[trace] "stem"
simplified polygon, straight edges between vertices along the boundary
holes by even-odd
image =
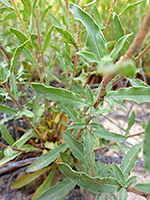
[[[27,38],[31,41],[30,35],[29,35],[25,25],[22,19],[18,9],[16,5],[14,0],[12,0],[12,4],[14,8],[14,10],[22,26],[24,31]],[[36,70],[41,83],[43,83],[43,82],[40,71],[39,70],[38,65],[36,60],[36,56],[32,48],[31,51],[34,61]]]
[[[38,38],[39,48],[40,46],[40,51],[42,52],[42,44],[40,34],[39,25],[38,14],[38,10],[36,7],[35,11],[36,17],[36,25]],[[40,54],[42,61],[42,71],[43,75],[45,70],[44,69],[44,59],[43,54],[44,53],[40,53]]]
[[[150,44],[148,45],[147,46],[136,58],[135,61],[136,62],[146,54],[150,48]]]
[[[12,150],[23,153],[27,153],[23,150],[18,149],[11,147],[13,146],[10,146]],[[4,148],[7,148],[8,146],[0,142],[0,146]]]
[[[6,91],[7,91],[9,96],[16,105],[18,109],[22,112],[23,111],[20,104],[19,103],[14,97],[10,91],[9,86],[8,88],[7,84],[5,84],[1,83],[4,89],[6,89]],[[25,115],[22,116],[23,118],[31,129],[35,130],[34,131],[38,137],[39,138],[40,138],[40,134],[38,130],[34,127],[32,125]]]
[[[126,138],[135,137],[135,136],[139,136],[145,133],[146,132],[142,132],[138,133],[131,135],[126,136]]]
[[[74,81],[76,70],[77,64],[79,56],[78,54],[77,54],[79,50],[79,46],[78,48],[76,50],[75,62],[74,63],[74,68],[72,77],[72,81],[70,89],[71,91],[74,83]],[[78,24],[77,38],[77,42],[78,46],[80,43],[81,29],[81,25],[82,25],[80,21]]]
[[[116,2],[116,0],[113,0],[109,10],[106,22],[105,29],[103,32],[104,36],[106,32],[109,24],[110,22],[110,18],[112,11],[113,13],[113,8]]]
[[[10,65],[10,57],[5,50],[1,42],[0,44],[0,48],[1,50],[7,58],[9,63],[9,67]]]

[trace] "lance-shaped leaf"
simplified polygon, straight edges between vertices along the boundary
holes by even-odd
[[[13,8],[10,3],[6,0],[0,0],[0,2],[6,6],[7,7],[11,9],[13,9]]]
[[[95,163],[95,154],[93,149],[94,149],[96,143],[96,139],[94,135],[92,133],[86,132],[85,136],[84,137],[84,144],[83,148],[84,150],[84,154],[87,164],[92,176],[94,176],[94,177],[98,175],[98,171]]]
[[[135,165],[135,164],[138,160],[138,156],[141,150],[141,143],[139,144],[137,144],[132,147],[127,153],[124,157],[120,166],[120,170],[121,169],[123,174],[124,174],[125,179],[127,179]]]
[[[119,200],[127,200],[127,195],[128,197],[126,189],[124,188],[122,188],[119,192]]]
[[[82,166],[83,165],[87,170],[87,165],[85,157],[83,151],[83,147],[82,143],[75,139],[71,134],[72,133],[66,132],[68,131],[63,131],[62,135],[66,145],[69,147],[73,155],[78,159]]]
[[[114,163],[112,165],[113,172],[115,176],[121,185],[123,186],[124,182],[125,182],[123,173],[122,172],[120,168]]]
[[[27,41],[28,39],[24,33],[23,33],[19,30],[14,28],[10,28],[10,31],[16,35],[16,36],[19,40],[21,44]],[[29,40],[28,45],[31,49],[32,47],[32,45],[30,41]]]
[[[103,56],[108,54],[107,46],[103,35],[98,25],[94,19],[86,12],[83,10],[78,6],[74,4],[71,4],[70,8],[72,13],[73,13],[75,19],[80,21],[85,27],[87,31],[88,35],[87,42],[87,46],[90,52],[93,52],[95,56],[96,56],[99,61]],[[100,45],[102,46],[99,46]]]
[[[11,61],[10,71],[12,72],[14,66],[15,66],[17,59],[19,56],[23,48],[30,43],[28,39],[27,41],[26,41],[16,48],[15,53],[14,51],[14,55]]]
[[[36,90],[36,92],[43,96],[43,97],[55,102],[55,103],[60,104],[68,105],[74,108],[80,108],[86,105],[79,95],[67,90],[59,88],[52,87],[50,86],[48,87],[43,84],[36,83],[32,83],[32,87]]]
[[[75,40],[71,34],[66,30],[65,30],[62,28],[56,26],[55,29],[60,33],[63,35],[67,42],[73,45],[74,45],[75,48],[79,47],[78,46],[77,42]]]
[[[4,105],[0,105],[0,112],[4,113],[8,115],[12,116],[16,115],[18,111],[10,107]]]
[[[123,136],[119,134],[113,133],[108,131],[99,123],[93,123],[92,122],[91,127],[95,129],[91,131],[93,132],[92,133],[96,136],[101,139],[101,138],[105,138],[103,139],[111,141],[116,142],[122,142],[126,141],[126,137]]]
[[[54,26],[51,26],[51,27],[47,33],[44,41],[42,52],[43,53],[49,45],[51,38],[51,34],[54,28]]]
[[[143,154],[145,166],[145,168],[150,175],[150,158],[149,154],[150,150],[150,115],[148,121],[145,131],[145,136],[144,141]]]
[[[117,58],[119,53],[122,49],[123,48],[126,41],[127,41],[128,37],[132,35],[132,33],[129,34],[122,37],[118,40],[110,54],[111,57],[114,62]]]
[[[99,61],[93,53],[85,51],[79,51],[77,54],[81,56],[90,63],[98,63]]]
[[[113,100],[122,101],[126,100],[129,101],[133,101],[139,104],[147,102],[150,102],[150,87],[144,87],[140,86],[142,87],[135,87],[123,88],[119,89],[116,91],[112,91],[108,92],[106,97],[107,97]]]
[[[39,170],[47,166],[53,162],[59,157],[59,153],[62,152],[64,152],[67,148],[68,147],[64,144],[62,144],[60,145],[54,149],[50,151],[43,155],[37,160],[28,167],[27,172],[31,172]]]
[[[134,185],[134,189],[135,188],[140,191],[147,193],[149,193],[150,195],[150,183],[138,183]]]
[[[73,189],[75,186],[75,184],[68,179],[66,179],[62,181],[57,184],[48,190],[36,200],[58,200],[65,199],[65,198],[69,191]]]
[[[6,142],[10,145],[12,145],[14,142],[14,140],[8,131],[4,124],[1,124],[0,127],[1,133]]]
[[[73,170],[72,170],[70,166],[64,163],[58,163],[58,166],[64,175],[68,177],[71,181],[80,186],[88,190],[93,193],[113,193],[118,190],[120,186],[116,180],[112,178],[105,178],[101,179],[97,177],[92,177],[87,175],[86,173],[82,172],[77,172]]]

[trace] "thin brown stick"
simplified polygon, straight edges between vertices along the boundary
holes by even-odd
[[[138,190],[133,187],[128,187],[127,190],[127,192],[130,192],[135,194],[138,195],[145,197],[146,197],[150,196],[150,193],[148,193],[142,192]]]
[[[36,26],[38,38],[39,48],[40,46],[40,52],[41,50],[42,52],[42,45],[40,34],[39,25],[38,13],[38,9],[36,7],[35,11],[36,17]],[[45,70],[44,65],[44,60],[43,53],[41,52],[40,55],[42,60],[42,72],[43,74]]]
[[[107,18],[106,22],[105,29],[103,32],[104,36],[106,32],[109,24],[110,22],[110,18],[112,11],[113,13],[113,8],[116,2],[116,0],[113,0],[110,7]]]
[[[23,150],[22,150],[11,147],[12,150],[23,153],[27,153]],[[0,146],[4,148],[7,148],[8,146],[0,142]]]
[[[150,44],[148,45],[147,46],[136,58],[134,62],[136,62],[146,54],[150,48]]]
[[[126,136],[126,138],[129,138],[139,136],[145,133],[144,131],[139,133],[138,133]]]
[[[23,111],[21,106],[17,100],[15,98],[10,91],[10,90],[6,83],[5,84],[3,83],[0,84],[2,85],[5,90],[6,88],[6,92],[7,91],[9,96],[16,105],[19,110],[22,111]],[[36,134],[38,137],[39,138],[40,138],[40,134],[38,130],[34,127],[32,125],[25,115],[22,116],[23,118],[31,129],[33,129]]]
[[[76,50],[76,54],[75,58],[74,67],[72,78],[72,81],[70,89],[71,91],[74,83],[74,80],[76,72],[76,69],[78,61],[79,55],[77,54],[79,50],[79,46]],[[80,21],[78,24],[77,38],[77,44],[80,45],[80,41],[81,31],[81,25],[82,25]]]
[[[10,67],[10,61],[11,63],[10,58],[10,57],[4,48],[1,42],[0,44],[0,48],[1,50],[4,54],[8,60],[8,61]]]

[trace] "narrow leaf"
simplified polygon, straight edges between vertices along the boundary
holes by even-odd
[[[80,57],[81,56],[90,63],[97,63],[99,61],[93,53],[85,51],[80,51],[77,53]]]
[[[124,188],[130,187],[129,186],[134,183],[137,177],[138,176],[134,176],[130,177],[126,182],[125,181]]]
[[[57,184],[48,190],[36,200],[60,200],[65,198],[69,191],[73,189],[75,186],[76,185],[69,180],[70,179],[66,179],[62,181]]]
[[[87,84],[86,86],[86,94],[87,100],[90,105],[93,105],[94,103],[94,99],[93,94],[89,86]]]
[[[136,162],[138,161],[138,156],[141,150],[141,143],[139,144],[134,145],[129,151],[128,151],[124,157],[120,166],[120,170],[121,169],[123,174],[124,174],[125,179],[127,179],[134,167]]]
[[[51,27],[47,33],[45,38],[43,46],[42,53],[44,53],[44,52],[47,48],[49,45],[51,38],[51,34],[54,28],[54,26],[51,26]]]
[[[70,9],[73,14],[75,19],[81,21],[81,22],[85,27],[87,31],[88,35],[87,44],[87,46],[90,52],[94,53],[95,56],[100,60],[102,58],[103,52],[107,52],[108,55],[108,53],[105,40],[103,35],[98,25],[95,21],[88,13],[83,10],[78,6],[74,4],[71,4]],[[98,38],[100,41],[101,39],[100,44],[102,44],[103,48],[100,49],[97,42]]]
[[[129,119],[128,123],[128,127],[127,127],[125,136],[127,136],[129,133],[129,131],[133,125],[135,121],[135,116],[136,118],[135,113],[136,112],[132,112],[132,113]]]
[[[97,178],[98,177],[92,178],[92,177],[87,175],[86,173],[82,172],[77,172],[71,169],[71,167],[64,163],[58,163],[58,166],[64,175],[68,177],[71,181],[80,186],[88,190],[93,193],[112,193],[119,190],[118,189],[119,186],[116,180],[112,178],[101,179]]]
[[[0,105],[0,112],[4,113],[8,115],[12,116],[16,115],[18,111],[10,107],[4,105]]]
[[[150,115],[148,121],[145,131],[145,136],[144,141],[143,154],[144,160],[145,168],[150,175],[150,158],[149,154],[150,150]]]
[[[124,176],[120,168],[114,163],[112,165],[113,172],[116,178],[122,186],[123,186],[125,179],[124,181]]]
[[[10,3],[6,0],[0,0],[0,2],[6,6],[7,7],[11,9],[13,9],[13,8]]]
[[[1,124],[0,127],[1,133],[6,142],[10,145],[12,145],[14,142],[14,140],[8,131],[4,124]]]
[[[67,90],[59,88],[50,87],[50,86],[48,87],[42,84],[36,83],[32,83],[32,86],[36,91],[37,92],[43,96],[43,97],[53,101],[58,104],[61,104],[68,105],[74,108],[80,108],[84,106],[85,105],[86,105],[82,99],[81,99],[79,95]]]
[[[127,200],[127,192],[125,188],[122,188],[119,192],[119,200]]]
[[[62,152],[64,152],[67,148],[65,144],[63,144],[59,145],[59,146],[43,155],[37,160],[28,167],[27,172],[31,172],[39,170],[45,167],[46,167],[53,162],[59,157],[59,153]]]
[[[150,183],[138,183],[134,185],[134,188],[142,192],[149,193],[150,193]]]
[[[30,183],[40,176],[44,173],[50,170],[50,167],[47,167],[49,168],[42,169],[33,173],[28,174],[21,177],[14,182],[10,187],[11,189],[13,188],[18,189]]]

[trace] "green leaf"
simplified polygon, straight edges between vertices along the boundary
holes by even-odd
[[[148,84],[147,84],[143,81],[141,79],[135,78],[137,79],[133,78],[128,78],[129,82],[130,80],[131,85],[135,87],[140,86],[142,86],[149,87]]]
[[[93,8],[93,14],[96,21],[100,28],[104,27],[103,26],[101,23],[101,17],[96,5],[94,5]]]
[[[135,116],[136,118],[135,113],[134,111],[133,111],[129,119],[128,123],[128,127],[127,127],[125,136],[127,136],[129,133],[129,131],[133,125],[135,121]]]
[[[54,200],[63,200],[66,196],[70,190],[72,190],[75,186],[76,185],[69,180],[70,179],[66,179],[58,183],[54,186],[48,190],[36,200],[49,200],[47,199]]]
[[[62,161],[70,166],[72,166],[74,162],[74,160],[72,156],[67,154],[68,152],[67,153],[63,152],[60,152],[60,154]]]
[[[66,26],[69,28],[70,31],[71,28],[68,16],[65,8],[61,0],[59,0],[59,2],[61,6],[63,14],[62,18],[65,25]]]
[[[94,135],[88,132],[86,132],[86,134],[84,136],[84,143],[83,147],[84,151],[84,154],[88,167],[92,177],[93,175],[94,177],[98,175],[98,171],[95,163],[95,154],[93,149],[94,149],[96,143],[96,139],[95,136],[92,136]]]
[[[71,169],[71,167],[64,163],[58,163],[58,166],[64,175],[68,177],[71,181],[80,186],[88,190],[93,193],[112,193],[119,190],[119,185],[115,179],[111,178],[105,178],[101,179],[97,177],[92,178],[92,177],[87,175],[86,173],[82,172],[77,172]]]
[[[12,116],[16,115],[18,111],[10,107],[4,105],[0,105],[0,112],[4,113],[8,115]]]
[[[150,102],[150,89],[149,87],[145,87],[139,86],[140,87],[135,87],[123,88],[119,89],[116,91],[111,91],[107,93],[107,97],[112,99],[115,100],[120,101],[120,102],[125,100],[129,101],[133,101],[139,104],[147,102]]]
[[[51,167],[47,167],[49,168],[42,169],[33,173],[28,174],[23,176],[18,179],[12,184],[11,184],[10,188],[12,189],[13,188],[18,189],[30,183],[43,174],[50,170]]]
[[[111,141],[116,142],[122,142],[126,141],[126,137],[119,134],[113,133],[108,131],[99,123],[93,123],[92,122],[91,127],[95,129],[96,130],[92,130],[92,133],[96,136],[101,139],[101,138],[105,138],[103,139]]]
[[[8,131],[4,124],[1,124],[0,127],[1,133],[6,142],[10,145],[12,145],[14,142],[14,140]]]
[[[82,99],[81,99],[79,95],[67,90],[59,88],[50,87],[50,86],[48,87],[43,84],[35,83],[30,84],[32,85],[32,86],[36,91],[37,92],[43,96],[43,97],[53,101],[58,104],[61,104],[68,105],[74,108],[78,108],[77,109],[82,107],[86,105]]]
[[[122,24],[120,20],[118,15],[116,13],[114,20],[114,32],[115,40],[118,41],[121,37],[125,35],[124,28],[123,30]]]
[[[72,46],[73,44],[76,49],[78,46],[77,42],[75,40],[72,35],[71,35],[69,31],[63,29],[63,28],[55,26],[55,29],[60,33],[61,33],[68,43],[72,44]]]
[[[124,188],[122,188],[119,192],[119,200],[127,200],[127,195],[128,197],[126,189]]]
[[[66,132],[68,131],[63,131],[62,134],[64,140],[66,145],[68,146],[66,147],[69,147],[73,155],[78,159],[82,166],[83,165],[87,170],[87,165],[86,160],[84,156],[83,150],[83,146],[82,143],[75,139],[71,134],[71,133]]]
[[[58,18],[54,18],[56,17],[50,13],[49,15],[53,22],[55,26],[62,28],[63,28],[61,24],[57,19]]]
[[[11,9],[13,9],[13,8],[10,3],[6,0],[0,0],[0,2],[6,6],[7,7]]]
[[[113,172],[115,176],[119,183],[123,186],[125,181],[124,178],[124,176],[120,168],[114,163],[112,165]]]
[[[86,128],[87,124],[83,122],[76,122],[74,123],[69,126],[68,125],[68,129],[82,129]]]
[[[133,34],[131,33],[127,35],[125,35],[118,40],[110,54],[111,57],[114,62],[117,58],[119,53],[122,49],[124,46],[124,45],[128,38],[129,37]]]
[[[31,49],[32,47],[32,45],[30,41],[29,42],[27,37],[26,36],[26,35],[19,30],[14,28],[10,28],[10,31],[15,34],[15,35],[19,40],[21,44],[25,43],[27,40],[28,42],[28,45]]]
[[[87,59],[87,62],[91,63],[95,63],[99,62],[99,61],[93,53],[85,51],[80,51],[77,53],[80,57],[81,55],[86,61]]]
[[[142,192],[149,193],[150,193],[150,183],[138,183],[134,185],[134,188]]]
[[[16,48],[15,53],[14,51],[14,55],[11,61],[10,71],[12,72],[14,66],[15,66],[17,59],[19,56],[23,48],[28,44],[29,44],[29,40],[26,41]]]
[[[88,33],[87,44],[87,46],[90,52],[92,52],[97,58],[99,61],[103,56],[105,51],[106,55],[108,54],[107,46],[103,35],[98,25],[95,21],[88,13],[83,10],[78,6],[74,4],[71,4],[70,9],[73,14],[75,19],[81,21],[81,22],[85,27]],[[101,46],[102,44],[101,49],[98,43],[98,40]]]
[[[148,122],[146,126],[145,133],[144,143],[143,150],[143,154],[145,167],[146,171],[150,174],[150,158],[149,154],[150,146],[150,115],[148,121]]]
[[[129,187],[132,183],[133,184],[134,181],[136,180],[137,176],[133,176],[131,177],[125,182],[124,187],[125,188]]]
[[[27,172],[31,172],[39,170],[45,167],[46,167],[53,162],[59,157],[59,153],[62,152],[64,152],[67,148],[65,144],[60,144],[62,145],[57,146],[55,149],[51,150],[45,154],[43,155],[37,160],[28,167]]]
[[[40,186],[36,191],[34,194],[33,198],[31,199],[34,200],[35,200],[47,191],[51,186],[53,182],[56,170],[56,169],[55,165],[54,168],[53,166],[49,174],[42,184]]]
[[[47,48],[49,45],[51,38],[51,34],[54,28],[53,24],[47,33],[44,41],[42,52],[43,54],[44,52]]]
[[[34,65],[34,60],[32,55],[30,51],[26,48],[25,47],[22,51],[23,56],[34,66],[35,64]]]
[[[139,1],[128,5],[119,15],[120,16],[121,16],[126,13],[130,10],[132,9],[136,6],[144,2],[144,0],[140,1]]]
[[[94,99],[93,94],[89,86],[87,84],[86,86],[86,94],[87,100],[90,105],[93,105],[94,103]]]
[[[18,99],[18,90],[16,82],[16,76],[15,78],[13,71],[10,76],[10,86],[12,87],[10,87],[12,95],[17,99]]]
[[[13,155],[4,157],[4,158],[0,160],[0,167],[4,166],[4,165],[10,161],[15,159],[15,158],[21,154],[21,152],[17,152],[16,154],[16,151]]]
[[[138,161],[138,156],[141,150],[141,143],[139,144],[134,145],[129,151],[128,151],[124,157],[120,166],[120,170],[121,169],[123,174],[124,174],[125,179],[127,179],[134,167],[136,162]]]
[[[21,0],[24,6],[24,11],[26,11],[29,16],[31,13],[31,5],[30,0]]]

